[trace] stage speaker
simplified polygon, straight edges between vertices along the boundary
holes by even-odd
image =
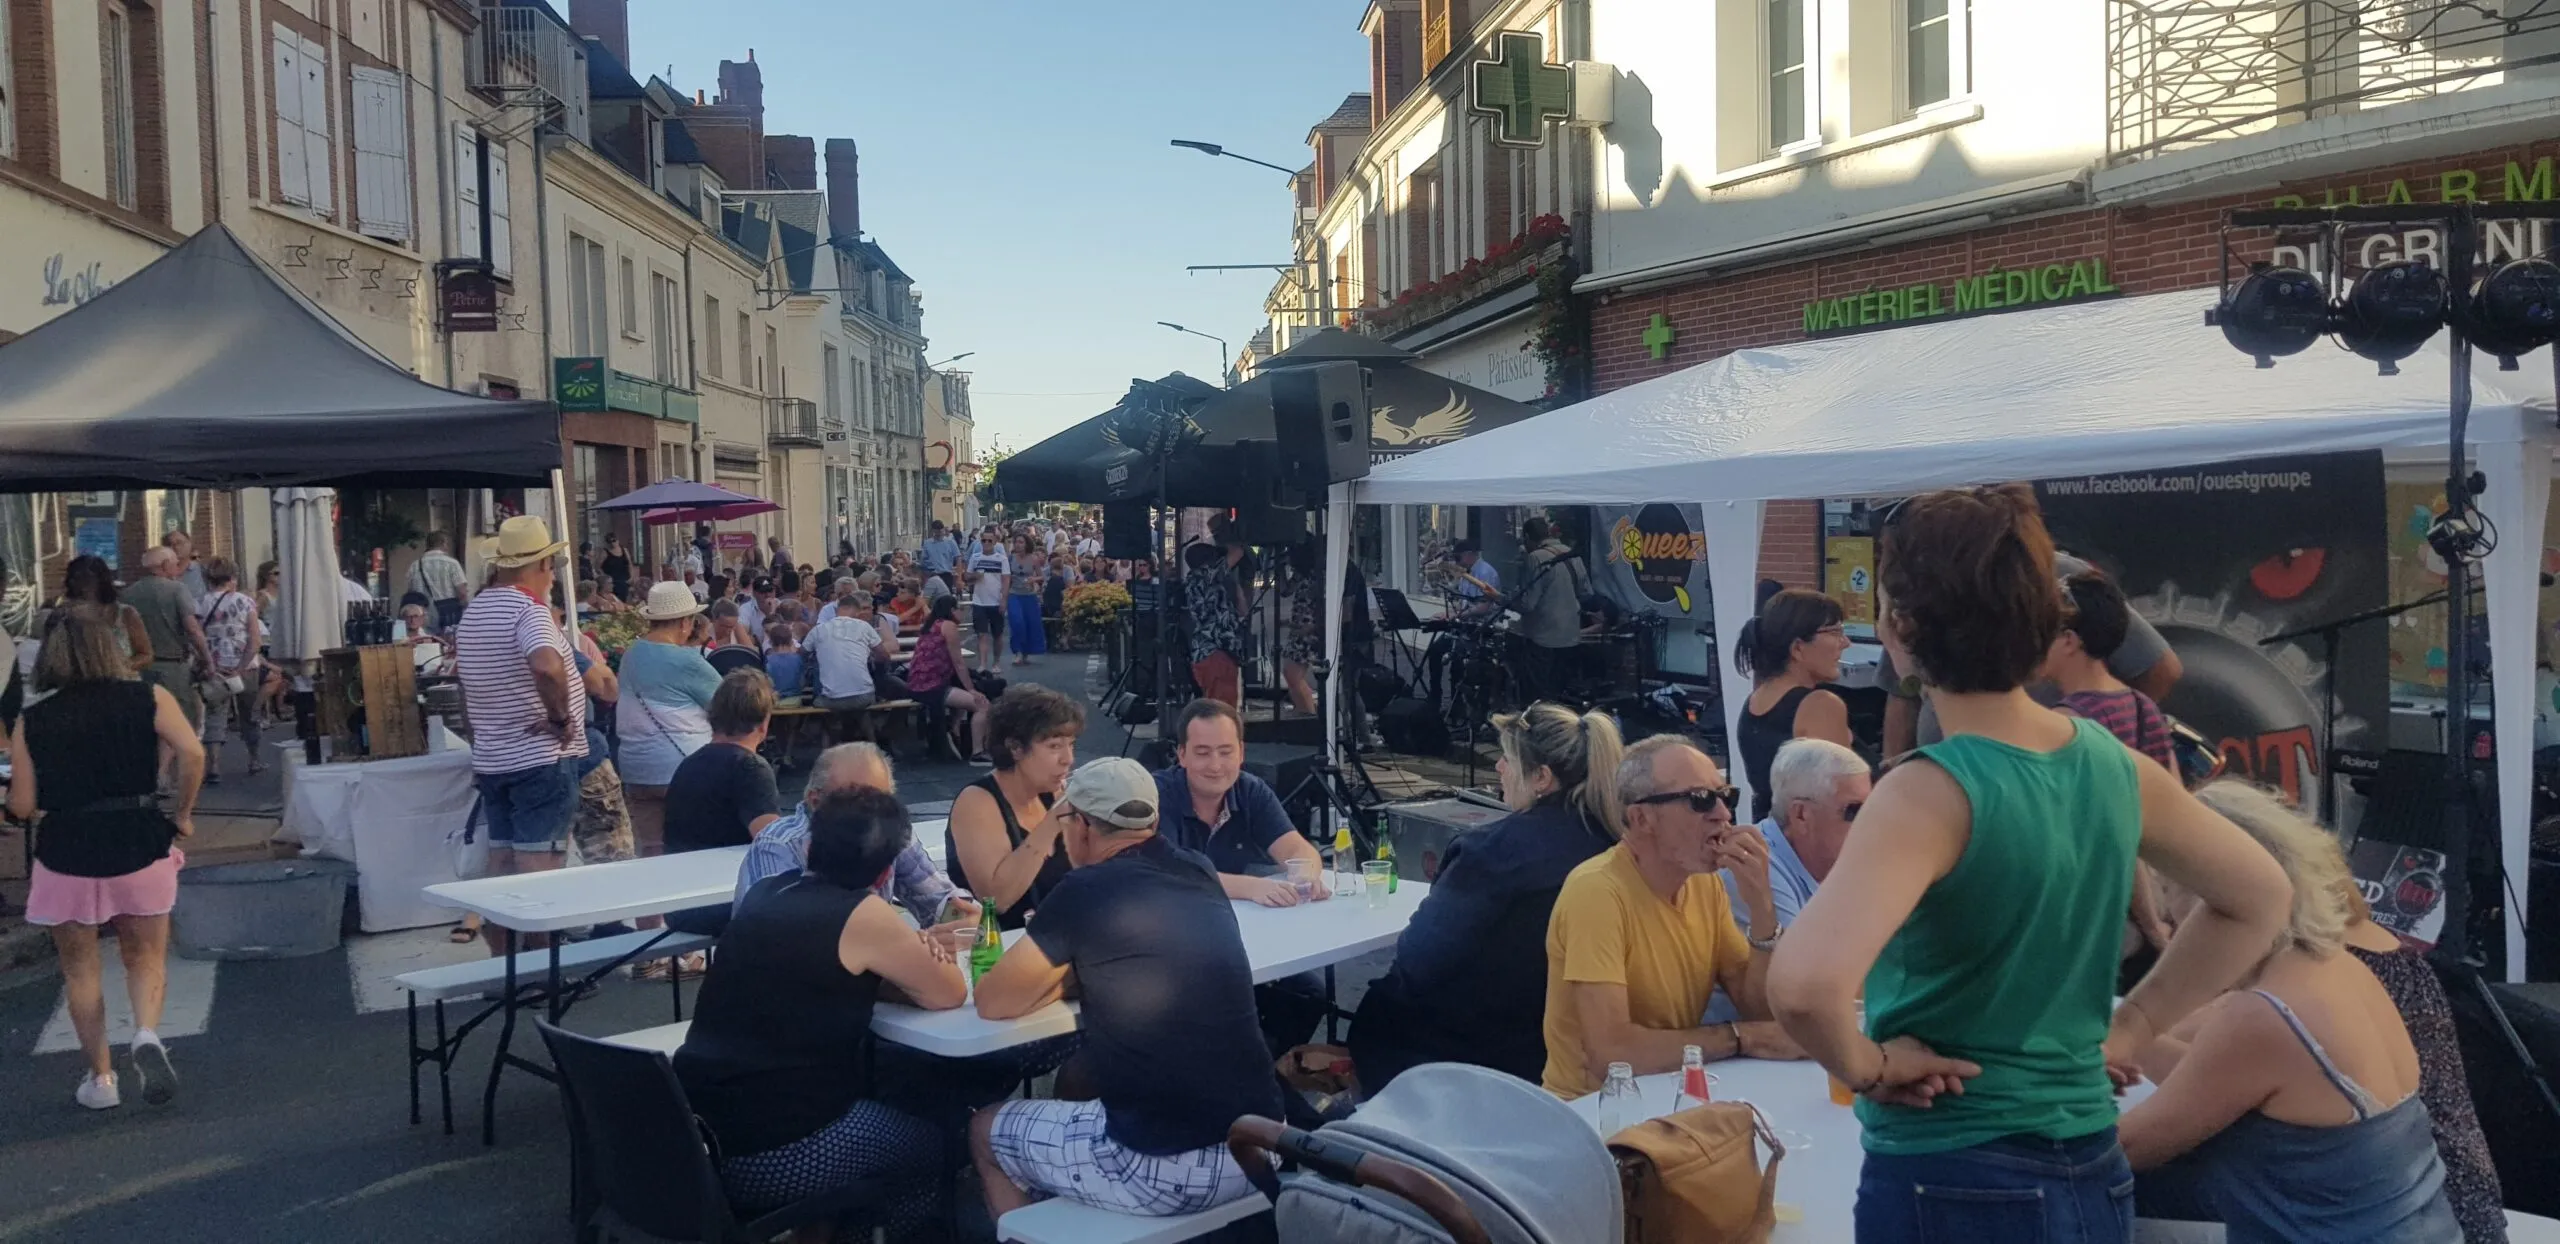
[[[1446,754],[1451,744],[1449,732],[1434,706],[1423,700],[1406,697],[1393,701],[1377,714],[1379,733],[1389,750],[1412,756],[1440,756]]]
[[[1310,498],[1323,498],[1327,485],[1365,477],[1370,469],[1371,415],[1366,372],[1355,362],[1333,362],[1270,371],[1273,421],[1282,461],[1281,478],[1290,489]]]
[[[1277,441],[1247,440],[1235,443],[1232,460],[1236,481],[1233,494],[1238,533],[1246,544],[1263,547],[1294,545],[1307,533],[1307,497],[1286,485],[1282,477],[1286,470]]]
[[[1141,502],[1110,502],[1103,506],[1104,518],[1103,556],[1116,560],[1138,560],[1150,557],[1153,533],[1149,503]]]

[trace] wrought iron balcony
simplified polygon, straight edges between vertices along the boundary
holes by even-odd
[[[2508,82],[2520,74],[2549,75],[2560,58],[2560,0],[2108,0],[2108,110],[2110,159],[2119,163],[2212,143],[2303,120]]]
[[[469,86],[512,105],[531,105],[544,121],[556,123],[573,137],[585,142],[588,136],[588,95],[584,43],[544,7],[527,3],[486,0],[477,6],[481,23],[468,42]]]
[[[816,404],[808,399],[775,398],[767,400],[768,422],[768,443],[774,447],[823,447],[825,440]]]

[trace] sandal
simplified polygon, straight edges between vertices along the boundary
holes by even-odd
[[[448,931],[448,941],[455,944],[468,944],[478,939],[478,934],[466,925],[457,925]]]

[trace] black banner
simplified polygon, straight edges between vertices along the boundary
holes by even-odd
[[[2042,480],[2035,487],[2058,548],[2096,564],[2117,580],[2137,611],[2169,639],[2185,673],[2162,707],[2219,744],[2228,772],[2255,778],[2314,808],[2322,766],[2336,747],[2381,751],[2388,715],[2386,626],[2375,622],[2343,632],[2334,671],[2317,636],[2262,647],[2266,637],[2384,605],[2388,589],[2381,455],[2366,452],[2267,459],[2197,468]],[[2323,738],[2322,697],[2332,678],[2338,695],[2337,739]]]

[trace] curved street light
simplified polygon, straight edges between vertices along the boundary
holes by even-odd
[[[1170,139],[1171,146],[1194,150],[1208,156],[1231,158],[1277,171],[1294,178],[1299,171],[1233,152],[1218,144],[1196,140]]]
[[[1225,382],[1229,370],[1228,359],[1228,343],[1224,338],[1197,330],[1193,330],[1179,324],[1168,321],[1158,321],[1159,325],[1181,333],[1202,337],[1218,342],[1221,349],[1221,366],[1219,374],[1221,383]]]

